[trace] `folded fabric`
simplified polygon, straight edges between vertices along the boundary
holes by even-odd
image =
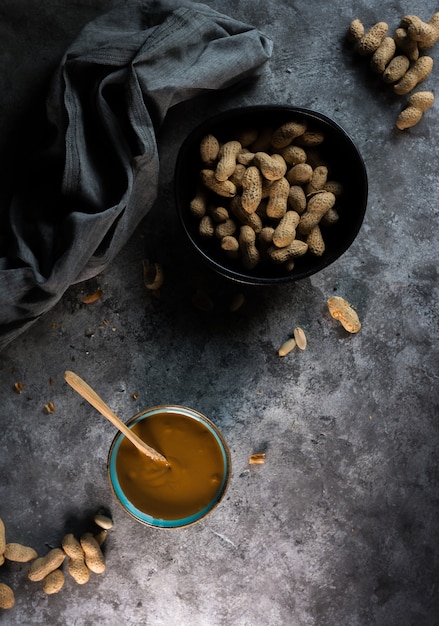
[[[159,162],[156,134],[171,106],[209,90],[223,89],[256,72],[271,57],[272,41],[258,30],[196,2],[174,0],[162,1],[135,0],[96,19],[87,25],[65,54],[55,75],[47,99],[47,119],[51,138],[46,147],[37,151],[26,172],[20,172],[20,186],[8,206],[0,209],[7,212],[7,231],[0,248],[0,349],[51,308],[71,284],[93,277],[104,269],[130,237],[136,227],[152,206],[157,195]]]

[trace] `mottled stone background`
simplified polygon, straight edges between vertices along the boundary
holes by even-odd
[[[393,128],[403,101],[392,94],[344,42],[349,21],[358,16],[366,25],[385,20],[393,31],[407,12],[428,20],[438,7],[432,0],[412,4],[351,1],[229,0],[208,5],[258,27],[274,40],[274,54],[258,82],[178,106],[169,115],[159,139],[162,165],[160,194],[155,208],[107,271],[91,281],[72,287],[56,307],[2,352],[0,359],[0,514],[7,528],[7,540],[30,544],[41,554],[61,541],[64,532],[81,532],[100,506],[109,509],[115,522],[106,544],[107,571],[81,588],[69,578],[58,596],[46,596],[39,585],[26,580],[26,565],[8,563],[0,568],[0,580],[15,588],[16,607],[0,615],[0,624],[102,626],[433,626],[439,623],[438,496],[438,374],[438,249],[439,179],[437,173],[438,109],[436,104],[416,128],[402,133]],[[370,179],[367,215],[357,240],[341,259],[315,277],[281,288],[241,288],[211,276],[186,247],[174,209],[173,170],[178,149],[187,133],[203,118],[232,106],[271,102],[308,107],[330,116],[350,133],[363,155]],[[206,413],[222,429],[230,445],[234,472],[226,499],[206,521],[184,530],[163,531],[146,528],[130,519],[113,500],[106,478],[106,456],[115,430],[63,382],[64,369],[72,369],[88,380],[124,420],[146,406],[168,402],[185,404]],[[31,141],[38,141],[47,81],[63,53],[85,23],[118,3],[110,0],[0,0],[0,60],[2,191],[6,195],[13,159],[26,160]],[[358,335],[348,335],[327,313],[326,298],[341,294],[355,305],[364,326]],[[163,262],[166,278],[159,300],[144,289],[141,262],[153,254]],[[303,327],[308,338],[308,350],[279,358],[276,351],[297,325]],[[200,285],[210,293],[216,306],[209,315],[194,309],[190,298]],[[239,289],[246,295],[245,305],[233,315],[226,310],[229,299]],[[82,305],[83,297],[101,288],[103,297],[93,305]],[[250,454],[265,451],[265,465],[248,466]],[[424,88],[434,90],[439,74],[437,66]],[[53,415],[42,410],[49,400],[56,406]],[[20,395],[12,389],[17,380],[26,385]],[[430,53],[439,67],[439,45]]]

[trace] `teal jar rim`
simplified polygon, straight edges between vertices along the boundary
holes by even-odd
[[[110,485],[114,496],[123,509],[133,518],[146,525],[158,528],[179,528],[193,524],[201,520],[215,508],[222,499],[227,489],[231,472],[231,458],[228,446],[222,434],[214,423],[208,418],[199,412],[188,407],[177,405],[159,405],[147,409],[136,414],[126,422],[127,426],[131,427],[138,422],[151,416],[160,413],[176,414],[183,415],[204,424],[215,439],[221,451],[224,467],[223,476],[217,491],[209,504],[201,510],[190,516],[179,519],[163,519],[154,517],[137,508],[125,495],[118,479],[116,465],[117,454],[122,441],[125,437],[120,431],[114,438],[110,447],[107,463],[107,472]]]

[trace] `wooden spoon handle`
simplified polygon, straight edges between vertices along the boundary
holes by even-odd
[[[105,417],[130,440],[137,449],[149,457],[154,461],[163,463],[169,465],[167,459],[143,441],[123,422],[119,419],[102,399],[86,382],[75,373],[70,371],[66,371],[64,377],[67,383],[80,395],[86,400]]]

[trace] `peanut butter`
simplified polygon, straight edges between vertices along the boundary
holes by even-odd
[[[175,520],[192,516],[209,505],[222,488],[225,467],[225,463],[219,442],[204,423],[176,411],[172,412],[155,413],[135,423],[131,428],[140,438],[166,457],[170,464],[169,469],[155,463],[139,451],[124,437],[117,452],[116,467],[119,483],[125,495],[137,509],[155,518],[167,520]]]

